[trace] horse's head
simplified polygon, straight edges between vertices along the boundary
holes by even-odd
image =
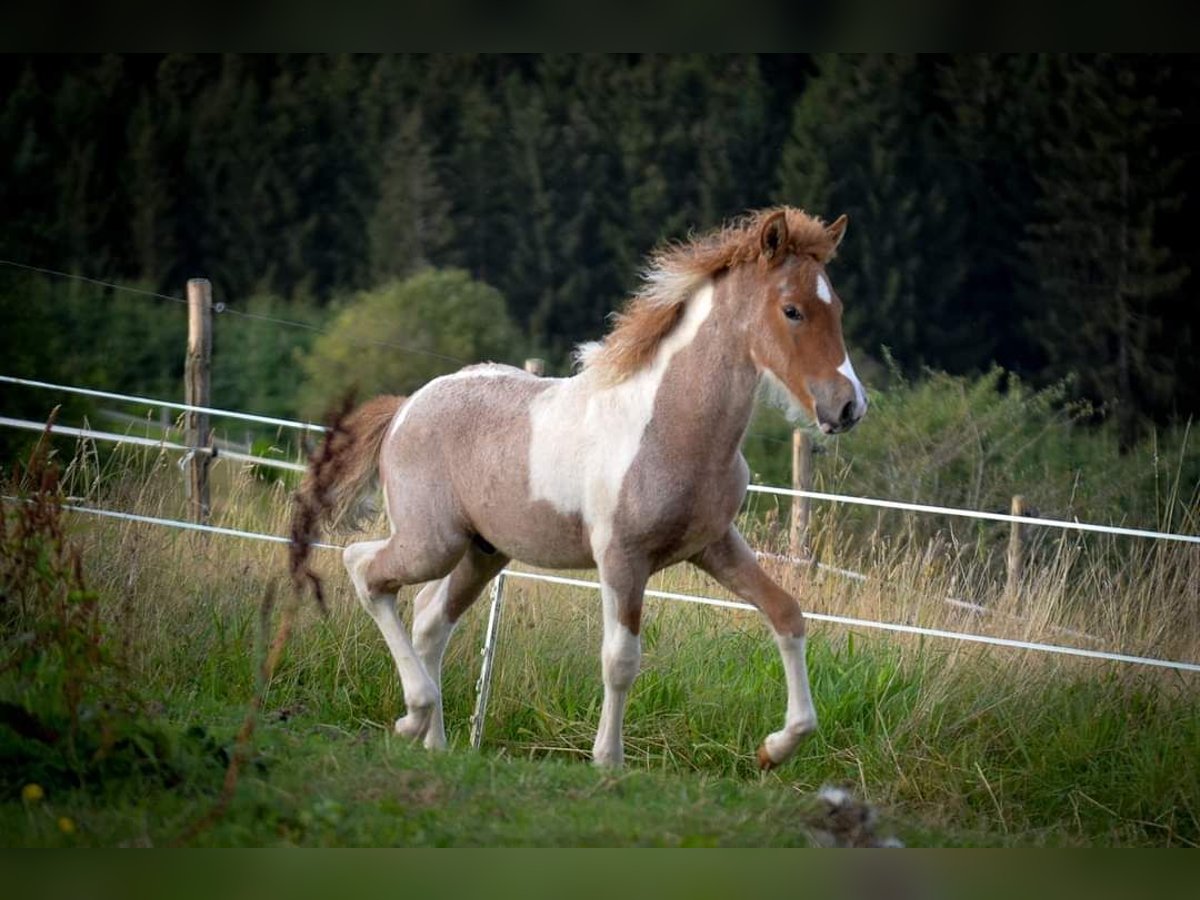
[[[824,433],[840,433],[853,427],[867,413],[867,397],[846,352],[842,329],[842,302],[833,289],[823,265],[843,238],[848,219],[843,215],[826,228],[829,252],[822,254],[792,252],[786,211],[781,210],[766,218],[759,232],[759,257],[752,277],[754,318],[750,330],[751,356],[760,373],[782,391],[790,406],[803,408]]]

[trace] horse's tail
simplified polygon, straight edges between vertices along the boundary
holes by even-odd
[[[382,395],[352,409],[348,398],[333,418],[322,442],[310,456],[308,470],[294,498],[290,548],[290,570],[294,585],[301,590],[306,583],[311,587],[322,612],[327,612],[322,583],[309,562],[311,546],[319,537],[323,523],[340,515],[362,492],[375,473],[381,445],[388,427],[406,398],[400,396]]]

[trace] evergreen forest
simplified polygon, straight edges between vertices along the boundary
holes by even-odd
[[[1189,227],[1200,210],[1200,168],[1194,136],[1200,119],[1200,65],[1190,56],[1021,55],[897,56],[136,55],[0,56],[0,349],[7,373],[178,394],[182,312],[154,293],[178,298],[188,277],[209,277],[220,309],[214,394],[224,405],[290,413],[304,404],[298,384],[323,378],[311,352],[359,302],[429,269],[458,271],[485,293],[487,315],[455,317],[458,330],[492,329],[486,341],[406,317],[402,332],[377,343],[423,357],[412,379],[452,369],[483,352],[519,364],[523,355],[544,355],[554,373],[566,373],[573,345],[602,335],[609,316],[636,287],[644,256],[658,244],[716,226],[747,210],[778,203],[800,206],[828,220],[847,212],[851,228],[830,273],[845,303],[848,340],[867,381],[934,370],[970,376],[998,367],[1037,387],[1063,381],[1131,446],[1149,427],[1185,421],[1200,408],[1200,365],[1192,300],[1200,273],[1200,246]],[[98,281],[151,292],[149,296],[107,288]],[[63,279],[28,266],[95,280]]]

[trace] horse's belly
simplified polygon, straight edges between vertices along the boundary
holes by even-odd
[[[555,569],[578,568],[592,568],[595,564],[587,534],[580,514],[562,514],[546,502],[534,502],[520,505],[496,515],[481,515],[476,523],[479,534],[506,556],[533,566]]]
[[[508,549],[502,551],[513,559],[531,566],[551,570],[574,569],[594,569],[596,566],[590,550],[583,548],[568,548],[557,552],[552,548],[542,546],[519,547],[513,548],[511,553]]]

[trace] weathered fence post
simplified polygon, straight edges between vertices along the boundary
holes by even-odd
[[[1026,525],[1014,521],[1011,525],[1007,555],[1007,575],[1005,595],[1010,604],[1018,601],[1024,565],[1024,540]],[[1023,517],[1027,515],[1027,507],[1025,499],[1022,495],[1014,495],[1011,501],[1011,515]]]
[[[812,487],[812,447],[810,435],[802,429],[795,429],[793,433],[792,448],[792,490],[809,491]],[[806,497],[792,497],[790,535],[790,556],[800,558],[807,557],[809,552],[808,537],[810,517],[810,499]]]
[[[211,283],[206,279],[189,279],[187,286],[188,312],[188,337],[185,376],[185,401],[189,406],[211,406],[210,380],[212,333],[212,306]],[[210,499],[208,475],[211,458],[211,435],[209,415],[190,410],[187,414],[187,445],[192,448],[188,478],[191,514],[193,521],[207,523],[210,512]]]
[[[525,371],[536,376],[541,377],[545,375],[545,361],[540,358],[530,358],[525,360],[524,367]]]

